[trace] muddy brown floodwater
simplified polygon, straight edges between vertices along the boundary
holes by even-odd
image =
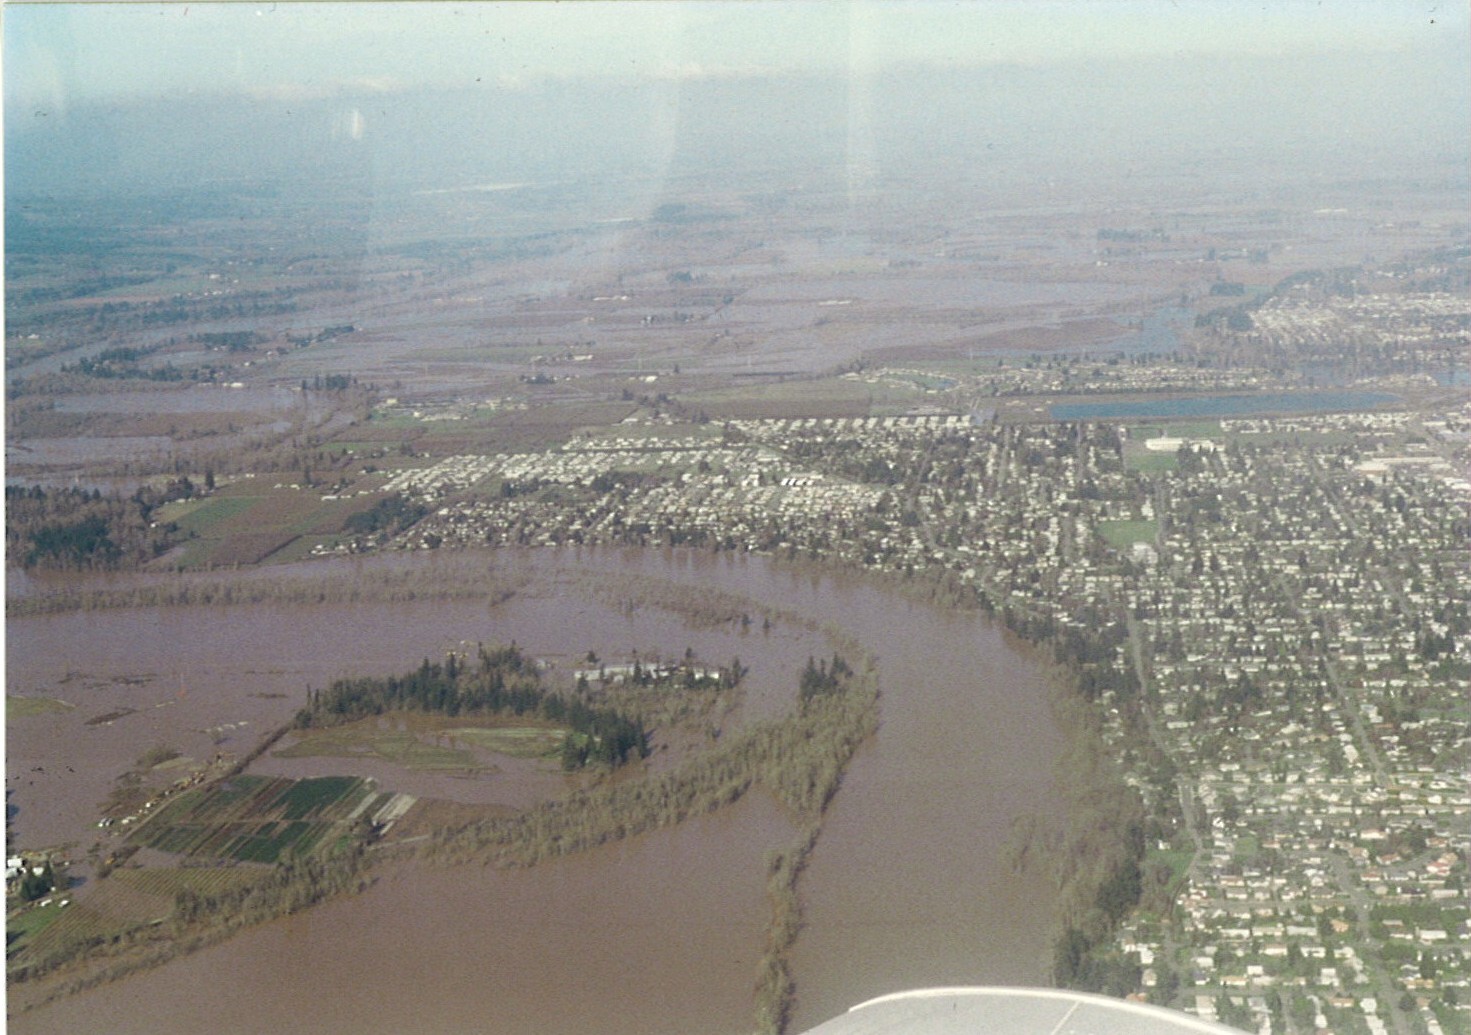
[[[116,611],[9,621],[9,692],[85,697],[85,706],[10,724],[8,783],[78,752],[78,738],[95,737],[102,779],[52,785],[64,808],[28,787],[15,820],[26,842],[72,829],[109,779],[158,736],[186,733],[193,723],[249,720],[252,731],[291,713],[304,686],[350,672],[395,671],[460,642],[516,640],[535,654],[693,647],[715,661],[738,655],[753,669],[745,708],[754,718],[790,700],[806,655],[830,649],[818,633],[779,622],[771,633],[689,629],[677,616],[648,609],[628,615],[592,600],[584,587],[589,572],[711,587],[842,628],[878,657],[883,726],[853,761],[800,887],[807,920],[792,958],[799,998],[793,1030],[801,1031],[866,998],[905,987],[957,983],[1042,983],[1046,977],[1053,906],[1043,879],[1013,874],[1001,846],[1018,815],[1056,818],[1062,805],[1051,779],[1063,739],[1050,713],[1047,677],[1026,651],[981,618],[909,602],[857,579],[788,572],[763,560],[676,552],[565,550],[496,554],[490,564],[534,576],[528,588],[502,605],[436,604]],[[14,1032],[174,1031],[723,1033],[754,1029],[753,992],[768,910],[763,891],[766,853],[789,843],[795,828],[769,796],[758,792],[722,813],[524,871],[414,866],[385,875],[369,892],[272,923],[160,969],[9,1018]],[[82,723],[119,703],[138,708],[109,727]],[[464,800],[494,800],[493,778],[476,792],[454,780]]]

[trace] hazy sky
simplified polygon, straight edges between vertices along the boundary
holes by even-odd
[[[1140,170],[1183,167],[1338,178],[1450,169],[1465,153],[1471,20],[1465,0],[821,0],[426,2],[11,3],[3,9],[6,193],[64,190],[68,186],[184,185],[218,179],[350,176],[423,185],[838,167],[856,185],[869,176],[959,168],[982,175],[1050,176],[1069,167],[1092,180],[1134,181]],[[1392,173],[1370,169],[1385,154],[1400,166]]]
[[[183,93],[234,93],[288,99],[345,90],[393,91],[424,86],[517,90],[559,77],[696,78],[801,71],[869,74],[898,66],[976,66],[1140,56],[1410,52],[1467,36],[1469,15],[1464,0],[1336,0],[1332,3],[1247,0],[1145,0],[856,2],[569,2],[465,3],[438,0],[406,3],[9,3],[4,13],[4,82],[8,112],[63,112],[73,103]]]

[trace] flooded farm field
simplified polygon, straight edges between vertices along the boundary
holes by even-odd
[[[327,393],[283,387],[247,387],[239,383],[138,388],[134,385],[67,394],[42,403],[29,398],[15,404],[6,444],[7,480],[12,483],[92,483],[99,474],[117,474],[159,466],[164,458],[220,455],[254,446],[297,428],[326,430],[348,419],[337,414],[339,404]]]
[[[397,673],[463,644],[515,642],[565,673],[584,655],[691,651],[714,662],[737,656],[750,670],[733,724],[777,715],[792,705],[801,665],[833,649],[825,628],[854,639],[877,658],[882,727],[853,760],[799,888],[807,915],[793,955],[798,1031],[873,995],[921,984],[1042,982],[1050,956],[1051,900],[1042,878],[1011,873],[1001,849],[1016,818],[1060,810],[1051,776],[1063,740],[1050,714],[1047,677],[1025,652],[976,615],[947,613],[855,579],[787,571],[757,558],[654,551],[548,550],[478,555],[473,563],[521,588],[494,607],[472,601],[118,609],[10,619],[8,694],[63,699],[69,706],[8,724],[9,778],[16,830],[26,843],[86,842],[110,781],[152,745],[165,741],[192,758],[245,750],[299,708],[307,689],[343,675]],[[719,813],[525,870],[419,864],[383,875],[368,892],[285,918],[158,969],[10,1018],[15,1032],[63,1031],[107,1017],[110,1030],[516,1031],[725,1032],[752,1028],[752,993],[769,909],[763,893],[767,855],[790,841],[793,821],[761,790]],[[335,774],[374,776],[380,787],[430,798],[520,806],[530,781],[566,778],[505,763],[473,773],[407,769],[371,759],[266,756],[251,772],[295,776]],[[701,588],[776,618],[771,622],[704,624],[651,603],[638,586]],[[424,558],[385,557],[335,564],[368,579]],[[289,570],[306,579],[327,568],[319,563]],[[324,987],[336,1005],[324,1016]],[[167,1020],[153,1004],[172,1002]]]
[[[572,566],[511,556],[483,566],[517,579],[534,575],[509,601],[491,607],[483,600],[298,605],[244,604],[229,606],[130,608],[8,619],[7,694],[59,700],[67,707],[7,725],[8,781],[15,834],[28,845],[82,842],[97,821],[97,809],[116,777],[147,749],[163,742],[189,757],[206,759],[221,751],[243,756],[267,730],[286,722],[306,703],[306,691],[340,678],[397,674],[452,651],[514,643],[553,666],[549,676],[570,685],[572,670],[590,650],[605,658],[680,655],[687,649],[714,663],[738,655],[749,669],[742,705],[751,717],[773,716],[788,707],[804,660],[831,650],[824,636],[789,622],[776,622],[768,632],[691,628],[682,616],[653,606],[629,611],[615,591],[595,592]],[[327,771],[395,780],[406,793],[479,803],[503,802],[497,774],[415,772],[369,759],[268,758],[260,766],[275,775],[317,776]],[[320,563],[256,574],[277,579],[350,569],[365,576],[393,570],[403,558],[383,558],[384,564]],[[116,577],[89,581],[112,588],[161,580]],[[83,581],[19,579],[21,588]],[[507,788],[513,804],[525,799],[521,791]]]
[[[42,1010],[10,1018],[12,1032],[70,1032],[102,1024],[118,1034],[174,1032],[634,1032],[658,1035],[743,1032],[751,1029],[751,990],[765,930],[763,853],[791,836],[783,816],[768,798],[754,797],[731,809],[655,834],[521,871],[474,867],[408,869],[386,876],[365,894],[290,916],[149,973],[70,998]]]
[[[112,392],[65,396],[58,400],[55,407],[56,411],[69,413],[222,414],[252,414],[303,408],[304,401],[301,393],[283,387],[249,388],[232,388],[216,385],[191,385],[181,390],[142,392]]]

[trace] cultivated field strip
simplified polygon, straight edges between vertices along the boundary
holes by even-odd
[[[186,793],[165,808],[134,835],[136,840],[155,849],[194,858],[274,863],[289,851],[301,856],[312,853],[362,814],[376,818],[391,810],[394,819],[408,807],[397,803],[398,796],[376,792],[368,781],[352,777],[327,777],[307,780],[240,775],[218,784]]]
[[[172,912],[177,892],[187,889],[203,894],[213,894],[245,885],[259,879],[264,870],[249,866],[212,867],[117,869],[93,891],[85,902],[75,904],[39,933],[29,948],[32,957],[40,957],[67,944],[110,937],[135,927],[165,920]]]

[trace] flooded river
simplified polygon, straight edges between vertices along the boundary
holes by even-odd
[[[950,614],[843,577],[793,574],[758,559],[678,553],[571,550],[497,554],[485,562],[530,578],[522,592],[494,608],[470,603],[109,611],[10,621],[8,691],[67,698],[76,708],[10,723],[7,779],[24,843],[66,838],[136,754],[165,737],[196,756],[213,747],[202,723],[235,722],[234,749],[295,710],[306,688],[343,674],[398,671],[463,642],[517,642],[538,656],[692,649],[713,661],[738,655],[750,668],[746,717],[768,714],[793,699],[797,672],[808,656],[832,649],[814,628],[778,620],[771,630],[692,629],[675,614],[649,609],[628,614],[585,591],[590,573],[711,587],[846,630],[877,656],[883,696],[881,731],[855,758],[800,887],[807,917],[793,960],[799,1000],[794,1030],[803,1030],[865,998],[914,985],[1045,981],[1052,905],[1042,882],[1010,873],[1001,847],[1016,816],[1057,811],[1051,776],[1062,738],[1048,711],[1046,678],[1024,651],[976,616]],[[792,837],[791,820],[762,792],[722,813],[527,871],[417,867],[386,876],[368,893],[271,924],[161,969],[10,1019],[15,1032],[70,1031],[103,1023],[111,1031],[234,1031],[739,1032],[753,1029],[753,991],[765,924],[764,857]],[[419,775],[411,793],[495,801],[495,785]],[[49,797],[27,783],[85,756],[98,776],[56,775]],[[85,720],[132,708],[109,725]]]

